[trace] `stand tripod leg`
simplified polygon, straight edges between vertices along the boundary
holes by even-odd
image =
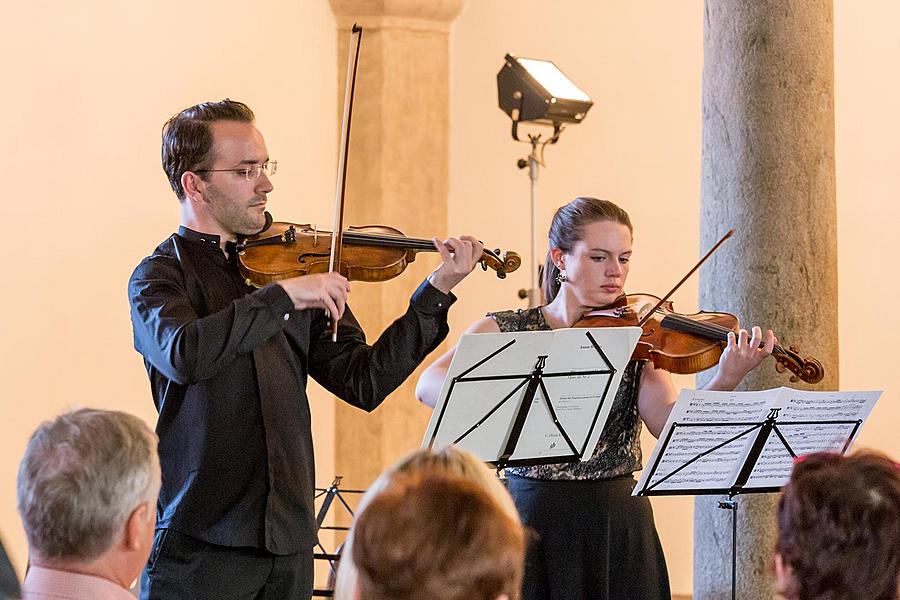
[[[731,596],[732,600],[736,600],[736,551],[737,529],[737,501],[730,495],[729,499],[718,502],[718,507],[724,509],[730,510],[732,519],[732,545],[731,568]]]

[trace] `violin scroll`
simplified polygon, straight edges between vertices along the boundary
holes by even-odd
[[[794,382],[801,380],[809,384],[815,384],[822,380],[824,376],[824,368],[818,360],[812,357],[800,357],[798,350],[795,346],[791,346],[787,349],[783,349],[779,352],[773,354],[776,361],[775,367],[777,372],[782,373],[787,369],[794,374],[789,381]]]
[[[495,271],[498,278],[503,279],[510,273],[518,269],[521,264],[521,258],[516,252],[510,251],[502,254],[500,249],[496,249],[492,251],[485,249],[482,254],[481,260],[479,262],[485,272],[489,268]]]

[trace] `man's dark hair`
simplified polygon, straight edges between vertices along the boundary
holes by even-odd
[[[827,453],[811,454],[797,464],[779,502],[777,551],[793,572],[786,597],[799,600],[845,600],[865,598],[869,600],[892,600],[897,597],[900,574],[900,468],[885,456],[867,452],[848,457]]]
[[[247,104],[227,99],[217,102],[205,102],[186,108],[169,119],[163,127],[162,134],[162,165],[172,188],[180,200],[184,200],[185,193],[180,180],[184,172],[207,168],[211,167],[212,134],[209,126],[216,121],[235,121],[249,123],[254,122],[254,114]]]

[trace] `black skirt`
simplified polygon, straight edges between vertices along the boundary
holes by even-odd
[[[604,480],[541,480],[508,475],[508,485],[524,524],[533,533],[526,561],[522,600],[670,600],[671,596],[665,560],[655,527],[649,499],[630,496],[635,482],[631,475]]]

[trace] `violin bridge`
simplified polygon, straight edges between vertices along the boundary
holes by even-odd
[[[637,312],[637,319],[639,322],[643,320],[646,315],[653,309],[654,305],[650,302],[643,304]]]

